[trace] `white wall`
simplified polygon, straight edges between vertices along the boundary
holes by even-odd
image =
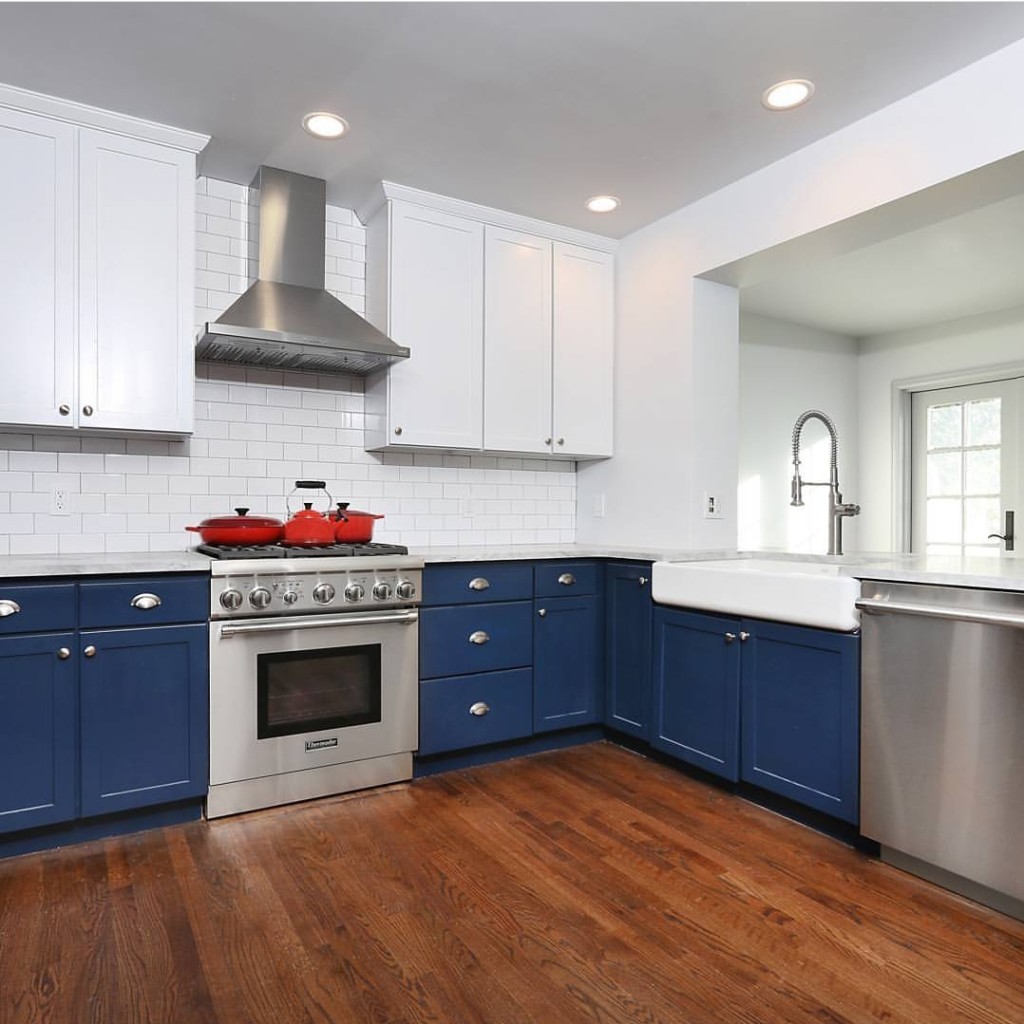
[[[186,441],[166,441],[20,432],[0,433],[0,554],[164,550],[181,550],[198,542],[183,527],[241,505],[280,516],[295,478],[326,479],[335,498],[386,516],[375,529],[375,539],[411,546],[572,542],[575,530],[575,463],[556,460],[438,455],[372,455],[363,450],[363,381],[358,378],[313,375],[202,364],[197,369],[195,434]],[[216,318],[246,287],[255,270],[248,188],[201,177],[197,184],[197,326]],[[338,298],[363,313],[365,268],[365,231],[351,211],[328,207],[326,222],[326,286]],[[70,515],[51,516],[51,491],[57,485],[69,491]]]
[[[737,534],[734,509],[721,523],[701,519],[700,503],[703,490],[728,482],[727,494],[734,493],[738,476],[736,383],[727,381],[737,362],[738,332],[725,336],[725,285],[711,295],[694,277],[740,258],[828,226],[1024,150],[1024,121],[1019,112],[1019,97],[1024,94],[1024,42],[1016,43],[625,238],[617,251],[616,457],[608,462],[581,466],[578,475],[578,540],[609,543],[630,539],[648,544],[700,548],[733,546]],[[703,309],[710,301],[719,329],[707,331]],[[593,517],[594,497],[606,494],[606,517]]]
[[[893,453],[894,440],[892,418],[893,382],[966,371],[1013,366],[1019,371],[1024,365],[1024,307],[1016,307],[921,328],[861,339],[858,364],[860,403],[860,500],[864,507],[886,511],[886,515],[865,516],[861,528],[862,550],[889,551],[893,545],[891,514]]]
[[[755,314],[740,315],[739,378],[739,485],[737,499],[738,546],[743,549],[771,549],[823,553],[828,549],[827,489],[816,487],[804,488],[804,508],[790,507],[791,437],[795,419],[807,409],[820,409],[834,420],[839,438],[839,477],[844,500],[862,504],[858,470],[858,369],[857,342],[853,338]],[[808,481],[829,480],[830,444],[826,428],[816,419],[807,421],[802,432],[801,476]],[[844,552],[858,551],[858,518],[844,520]]]

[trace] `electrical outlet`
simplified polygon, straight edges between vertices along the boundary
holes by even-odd
[[[606,513],[606,496],[603,492],[594,496],[592,512],[592,516],[596,518],[604,518]]]
[[[721,520],[724,516],[721,499],[718,495],[709,492],[705,492],[703,498],[703,518],[710,520]]]
[[[51,514],[58,516],[69,515],[69,494],[66,487],[57,486],[52,488],[51,493]]]

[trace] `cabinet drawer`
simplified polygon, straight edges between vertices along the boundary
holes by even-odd
[[[140,576],[116,581],[84,583],[80,585],[79,600],[79,619],[82,628],[103,628],[127,626],[142,626],[201,621],[208,619],[209,583],[207,576],[149,577]],[[151,603],[154,596],[158,603]]]
[[[540,597],[557,597],[597,594],[599,585],[599,570],[597,563],[562,562],[560,563],[537,563],[535,570],[535,596]]]
[[[423,608],[420,619],[420,678],[429,678],[492,671],[532,665],[532,602],[513,602],[472,607]]]
[[[532,671],[528,667],[516,670],[426,681],[420,684],[420,739],[419,754],[424,755],[499,742],[529,736],[532,731]],[[474,707],[483,714],[469,711]]]
[[[467,563],[455,565],[429,566],[424,570],[423,605],[442,605],[521,600],[530,599],[533,595],[533,572],[531,563],[521,562],[504,563]]]
[[[0,635],[50,631],[74,628],[76,623],[75,584],[37,585],[28,584],[8,585],[0,583],[0,605],[7,614],[0,616]]]

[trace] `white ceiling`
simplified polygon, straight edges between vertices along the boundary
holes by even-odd
[[[380,178],[619,237],[1024,36],[1024,3],[237,3],[0,3],[0,80],[16,85],[212,134],[203,173],[247,184],[260,162],[327,178],[331,202],[356,207]],[[814,79],[818,90],[810,105],[786,114],[764,112],[758,101],[765,86],[789,76]],[[337,143],[312,140],[298,126],[303,112],[332,109],[350,120],[351,134]],[[582,210],[584,197],[606,191],[623,197],[622,210],[599,218]]]
[[[1024,195],[1006,199],[825,261],[805,263],[786,273],[741,289],[741,309],[858,338],[922,326],[1024,304]]]

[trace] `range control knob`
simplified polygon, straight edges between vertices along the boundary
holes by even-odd
[[[403,600],[408,600],[414,597],[416,592],[415,585],[409,581],[400,581],[396,588],[396,593],[399,598]]]
[[[360,583],[349,583],[344,590],[344,596],[346,601],[353,603],[361,601],[365,595],[365,589]]]
[[[283,596],[283,600],[286,605],[292,605],[296,603],[298,599],[298,594],[294,591],[286,591]]]
[[[237,589],[227,589],[221,594],[219,599],[221,606],[227,610],[233,611],[238,609],[242,605],[243,599],[242,595]]]
[[[265,609],[271,603],[272,595],[268,589],[261,587],[257,587],[252,590],[249,596],[249,601],[253,608],[260,609]]]
[[[336,592],[334,586],[329,583],[319,583],[313,590],[312,595],[315,602],[319,604],[328,604],[333,600]]]
[[[378,582],[373,585],[372,592],[374,599],[381,601],[389,600],[391,594],[391,589],[388,583],[384,582]]]

